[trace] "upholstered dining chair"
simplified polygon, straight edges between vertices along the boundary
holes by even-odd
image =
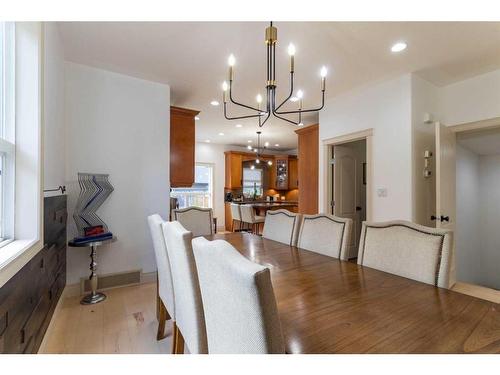
[[[204,208],[192,206],[186,208],[174,210],[174,220],[179,221],[184,228],[193,233],[194,237],[209,235],[213,235],[213,212],[211,208]]]
[[[252,233],[259,234],[260,230],[260,225],[265,222],[265,218],[266,217],[262,216],[255,215],[254,209],[252,205],[245,204],[241,205],[240,204],[241,216],[241,221],[244,223],[248,223],[252,229]]]
[[[337,217],[332,215],[325,214],[309,215],[303,214],[298,236],[297,247],[329,256],[344,260],[348,260],[348,246],[351,234],[352,223],[351,219]]]
[[[444,288],[451,288],[453,284],[451,274],[454,260],[452,231],[427,227],[405,221],[391,221],[375,223],[363,222],[358,253],[358,264],[418,281]]]
[[[175,299],[175,346],[174,353],[179,354],[184,353],[184,345],[186,345],[190,353],[195,354],[206,354],[208,350],[204,314],[197,271],[191,242],[194,235],[185,229],[178,221],[162,223],[162,227],[165,240],[172,273],[173,286]]]
[[[231,231],[234,233],[235,229],[234,225],[236,221],[238,224],[238,229],[241,230],[242,223],[241,220],[240,205],[235,203],[230,203],[230,207],[232,219],[231,227]]]
[[[300,214],[293,213],[284,209],[277,210],[268,210],[266,214],[264,227],[262,237],[293,246],[296,246],[301,216]]]
[[[230,354],[250,354],[285,353],[285,348],[277,307],[270,276],[269,269],[248,260],[242,255],[230,244],[224,240],[209,241],[201,237],[193,239],[193,249],[196,261],[205,315],[209,353]]]
[[[165,241],[161,225],[165,222],[158,213],[147,217],[150,232],[152,237],[157,266],[157,285],[158,289],[157,310],[157,315],[159,323],[157,334],[157,340],[162,340],[165,336],[165,326],[166,320],[172,319],[175,323],[175,305],[172,278]],[[175,347],[175,341],[171,347]],[[175,335],[173,334],[173,340],[175,340]]]

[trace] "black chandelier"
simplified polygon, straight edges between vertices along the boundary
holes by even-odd
[[[253,148],[250,144],[247,148],[253,150],[256,154],[255,164],[260,164],[261,162],[261,153],[264,152],[267,147],[267,141],[261,148],[260,138],[262,133],[261,131],[257,131],[257,147]],[[273,162],[270,160],[266,162],[268,166],[272,166]],[[255,167],[256,166],[252,165],[251,169],[254,169]]]
[[[228,59],[229,69],[229,84],[225,81],[222,86],[223,92],[224,115],[227,120],[237,120],[249,118],[258,118],[259,123],[259,127],[262,127],[272,115],[277,118],[295,125],[302,126],[302,114],[305,113],[320,111],[324,106],[327,69],[323,66],[320,71],[321,79],[321,87],[322,101],[319,107],[311,109],[302,109],[302,91],[298,90],[295,98],[299,105],[298,110],[280,111],[280,109],[286,102],[292,98],[294,90],[294,63],[295,47],[291,43],[288,48],[288,53],[290,57],[290,88],[289,95],[281,104],[277,105],[276,100],[276,91],[277,87],[276,78],[275,50],[277,42],[277,29],[271,22],[269,27],[266,28],[265,35],[265,41],[267,52],[267,69],[266,92],[266,102],[265,109],[261,109],[262,103],[262,97],[259,93],[256,98],[257,103],[257,107],[249,105],[243,104],[233,99],[232,90],[234,75],[235,56],[231,54]],[[257,113],[234,117],[228,116],[227,111],[227,104],[228,100],[234,104]],[[285,117],[291,115],[298,115],[298,122]]]

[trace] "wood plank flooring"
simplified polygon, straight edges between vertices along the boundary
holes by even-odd
[[[135,353],[146,354],[163,353],[167,354],[171,353],[172,334],[172,322],[167,320],[166,329],[166,338],[160,341],[156,340],[157,323],[156,316],[156,283],[138,285],[106,290],[107,299],[99,304],[89,306],[79,305],[80,297],[63,297],[55,313],[39,353],[98,354],[126,354]]]
[[[452,288],[452,290],[457,292],[475,297],[499,304],[500,304],[500,291],[493,289],[477,285],[470,284],[462,282],[457,282]]]

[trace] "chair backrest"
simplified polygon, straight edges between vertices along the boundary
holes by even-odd
[[[351,235],[352,219],[342,218],[326,214],[318,214],[316,215],[303,215],[299,231],[297,247],[329,256],[344,260],[348,259],[348,245]]]
[[[213,234],[213,212],[211,208],[203,208],[191,206],[186,208],[180,209],[174,209],[174,219],[180,222],[184,228],[193,233],[194,238],[195,237]]]
[[[241,217],[241,221],[248,223],[254,223],[255,220],[254,209],[252,205],[245,204],[241,205],[240,204]]]
[[[195,238],[193,242],[193,248],[196,260],[206,320],[209,353],[235,353],[239,354],[256,353],[284,353],[284,342],[275,298],[271,281],[269,269],[248,260],[226,241],[221,240],[209,241],[204,238]]]
[[[269,239],[290,245],[295,246],[297,242],[297,236],[299,229],[301,215],[293,213],[284,209],[277,210],[267,210],[262,237]]]
[[[239,207],[240,205],[235,203],[231,203],[230,205],[231,213],[233,220],[237,220],[239,221],[241,220],[240,207]]]
[[[168,255],[165,241],[162,228],[162,224],[165,222],[159,214],[148,216],[148,222],[153,242],[157,266],[158,278],[158,293],[164,304],[171,318],[175,321],[175,305],[173,285],[172,277]]]
[[[453,259],[452,231],[427,227],[405,221],[390,221],[392,222],[372,223],[364,222],[362,228],[358,254],[358,264],[366,266],[422,282],[445,288],[451,288],[450,271]]]
[[[185,342],[191,353],[196,354],[208,353],[207,344],[205,321],[197,270],[191,243],[193,237],[192,233],[188,231],[178,222],[166,222],[162,224],[163,231],[172,272],[175,301],[175,311],[176,323],[184,338]]]

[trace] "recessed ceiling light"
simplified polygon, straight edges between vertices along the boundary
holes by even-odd
[[[273,146],[277,147],[281,146],[277,143]]]
[[[248,144],[247,149],[252,150],[252,146],[250,144],[249,146]]]
[[[244,125],[241,124],[236,124],[235,127],[240,128]]]
[[[301,121],[298,125],[300,127],[304,125]]]
[[[400,52],[406,49],[407,48],[407,44],[404,42],[397,42],[391,47],[391,51],[394,52]]]
[[[209,103],[213,106],[218,106],[219,104],[219,102],[215,100],[214,100]]]
[[[249,140],[246,142],[251,143],[252,143],[252,140]]]
[[[204,141],[207,143],[209,143],[212,142],[208,139]]]
[[[195,115],[195,120],[200,120],[200,117],[196,116]]]
[[[295,96],[293,96],[289,99],[291,102],[295,102],[299,100],[299,98]]]
[[[224,136],[224,134],[225,133],[221,132],[220,131],[219,136]]]
[[[269,146],[269,142],[265,142],[265,147],[268,147]]]

